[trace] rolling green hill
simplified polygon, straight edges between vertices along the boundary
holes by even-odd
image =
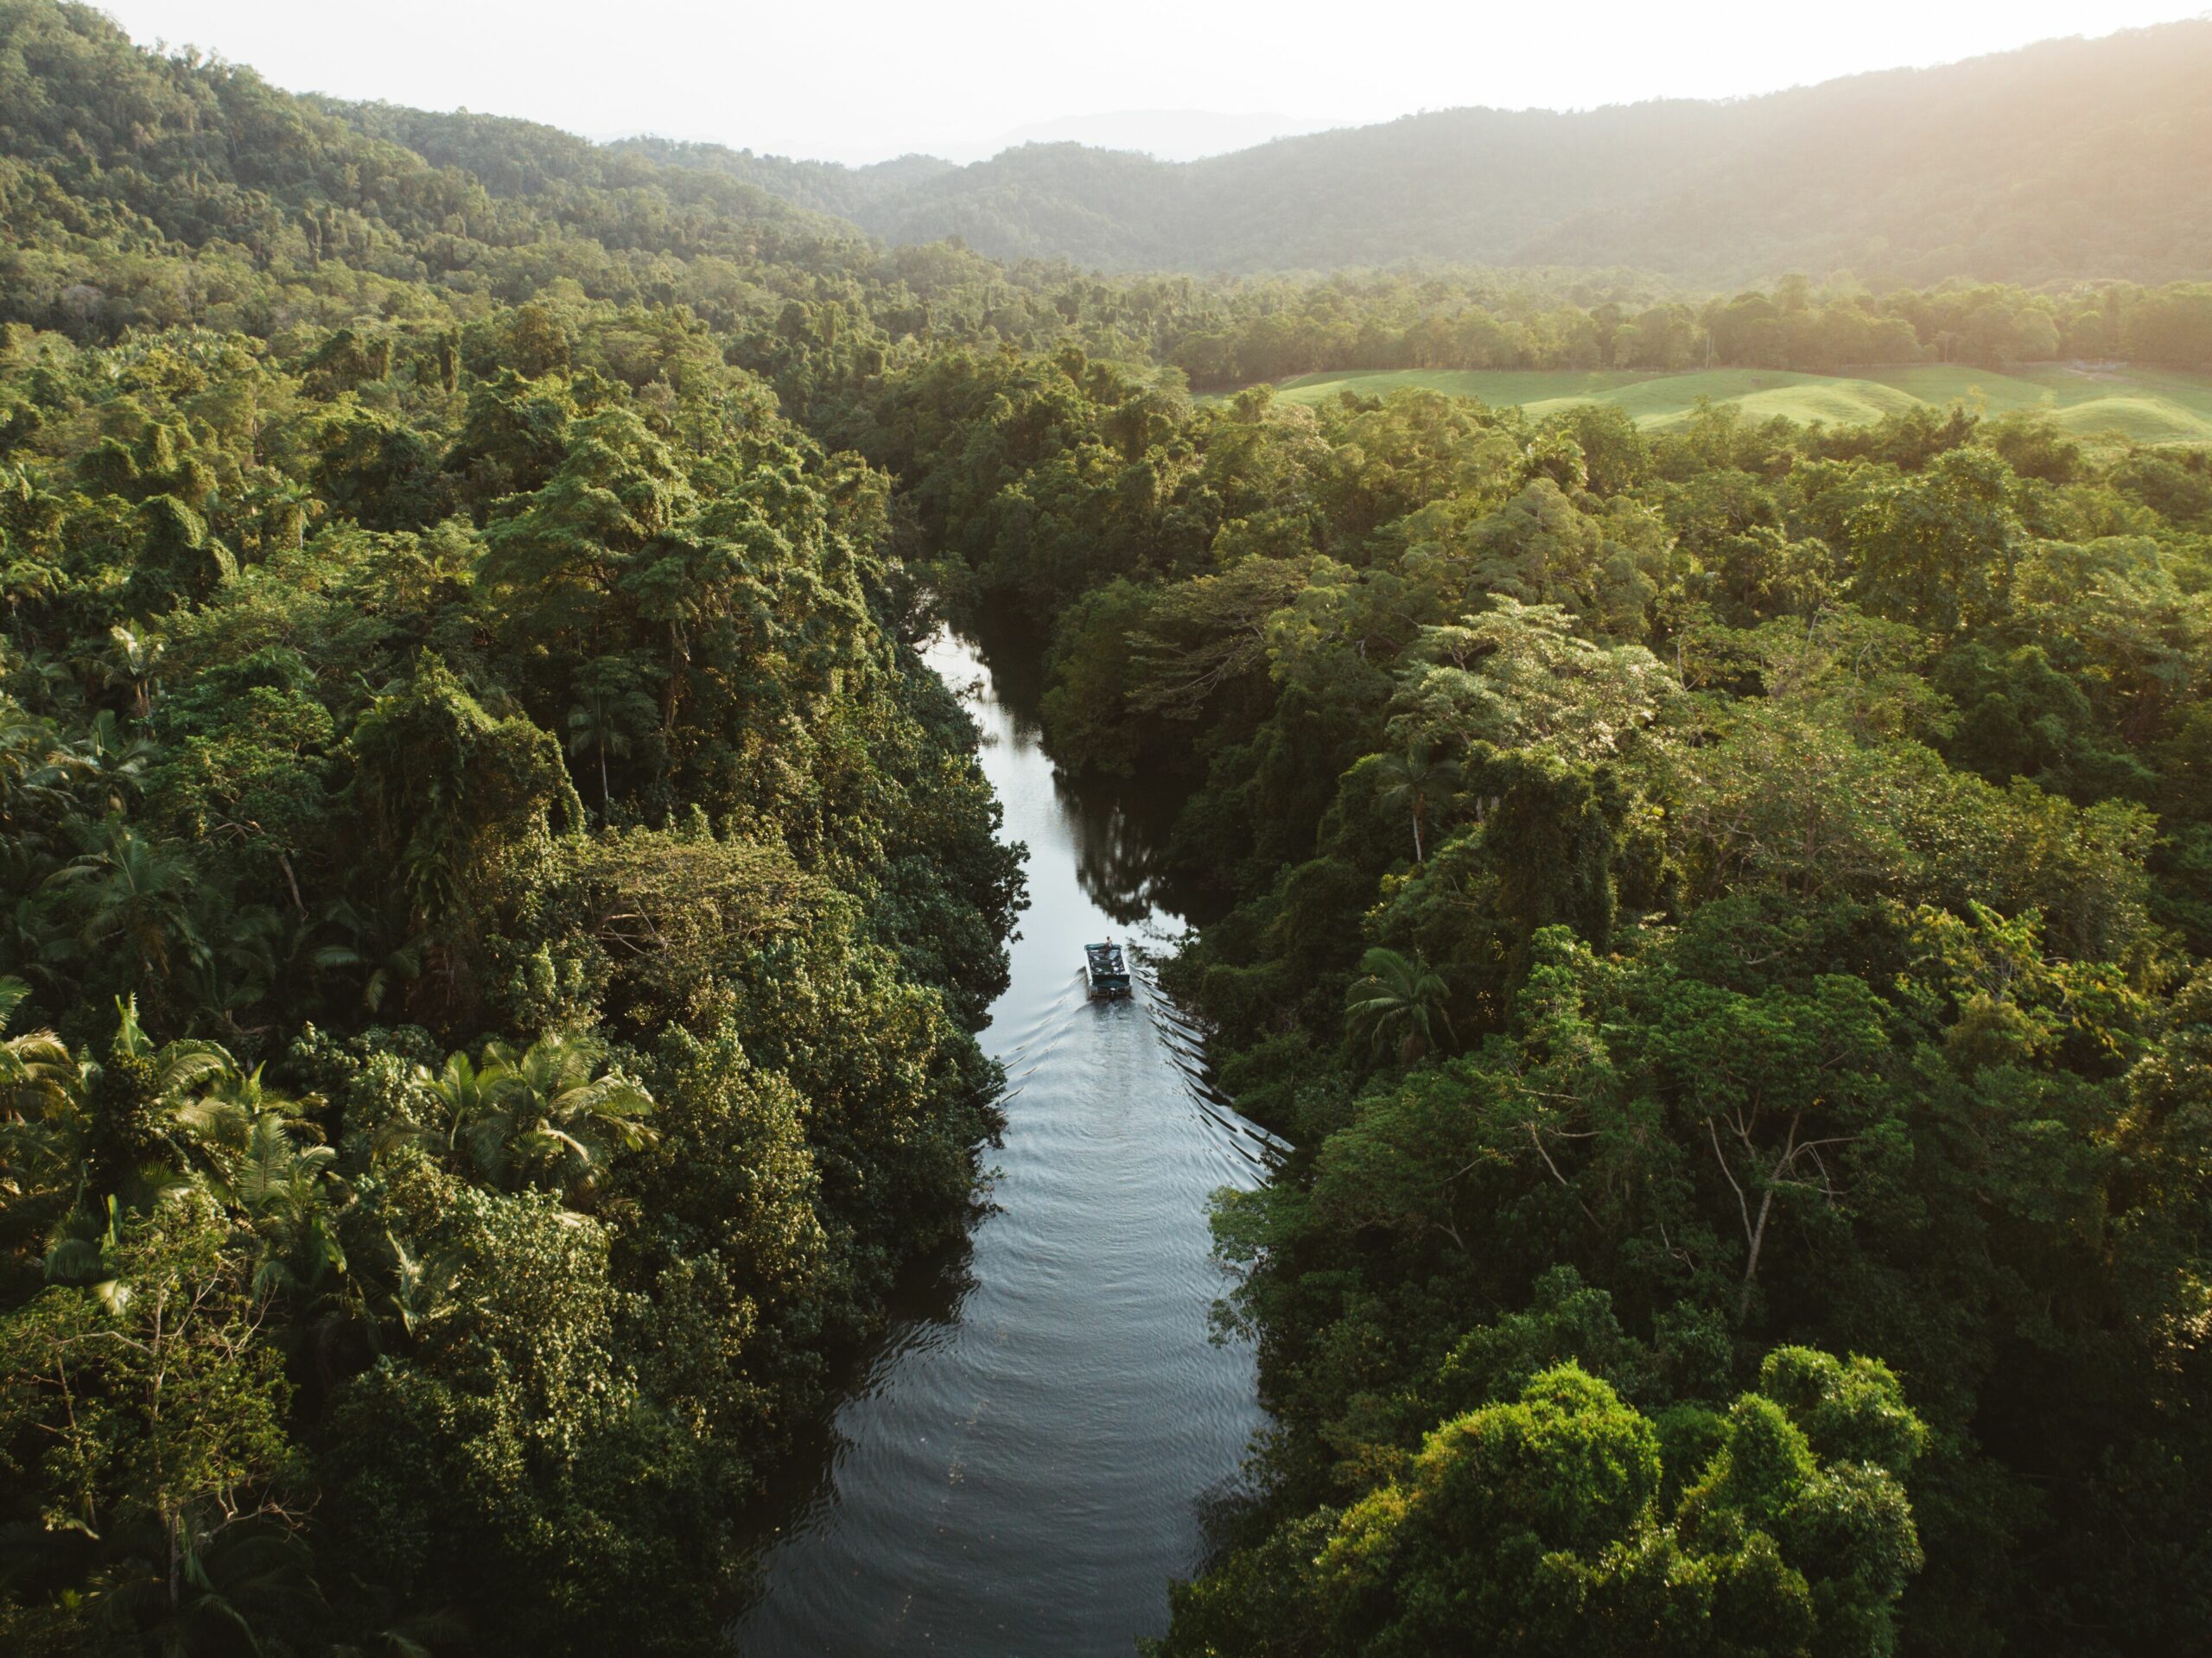
[[[1634,372],[1398,371],[1311,375],[1285,382],[1278,395],[1291,401],[1316,403],[1348,391],[1371,397],[1402,386],[1418,385],[1498,405],[1517,404],[1539,416],[1577,403],[1604,402],[1620,405],[1641,425],[1661,429],[1686,417],[1700,397],[1738,405],[1750,418],[1786,417],[1803,424],[1859,425],[1923,403],[1942,407],[1962,400],[1995,415],[2026,408],[2049,408],[2060,427],[2081,438],[2114,435],[2145,443],[2212,443],[2212,376],[2132,367],[2104,373],[2043,364],[2007,372],[1948,365],[1869,370],[1852,378],[1775,370],[1728,369],[1671,375]]]

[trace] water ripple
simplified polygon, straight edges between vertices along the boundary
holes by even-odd
[[[1006,836],[1027,843],[1032,906],[1012,951],[1013,980],[982,1040],[1008,1073],[991,1199],[963,1257],[923,1286],[860,1370],[829,1427],[822,1467],[779,1500],[779,1537],[764,1557],[760,1591],[732,1628],[740,1648],[755,1656],[943,1650],[967,1655],[1128,1653],[1135,1638],[1165,1628],[1166,1584],[1202,1563],[1211,1521],[1236,1495],[1242,1457],[1261,1422],[1249,1350],[1214,1340],[1207,1314],[1227,1282],[1210,1252],[1207,1202],[1219,1187],[1256,1185],[1287,1147],[1236,1114],[1207,1064],[1202,1035],[1160,990],[1151,956],[1182,930],[1178,918],[1146,910],[1145,858],[1116,812],[1086,804],[1053,774],[1028,725],[996,701],[984,666],[966,646],[940,641],[932,664],[965,697],[984,733],[982,763],[1006,807]],[[1079,970],[1081,944],[1112,933],[1129,942],[1139,994],[1116,1004],[1089,1001]],[[1104,871],[1137,882],[1134,889],[1087,895]]]

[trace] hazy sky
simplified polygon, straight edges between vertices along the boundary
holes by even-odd
[[[968,156],[1014,128],[1104,111],[1273,111],[1346,124],[1456,105],[1584,107],[1665,94],[1709,97],[1764,92],[1872,68],[1941,62],[2043,39],[2198,15],[2205,0],[1867,0],[1818,8],[1734,0],[1581,0],[1566,4],[1486,0],[1112,0],[1103,6],[1019,0],[394,0],[340,6],[305,0],[110,0],[105,6],[141,43],[191,44],[251,66],[285,88],[526,117],[599,137],[647,130],[777,153],[861,162],[919,149]]]

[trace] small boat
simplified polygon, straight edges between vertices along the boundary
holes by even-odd
[[[1093,999],[1128,998],[1133,994],[1128,968],[1122,948],[1110,939],[1084,946],[1090,994]]]

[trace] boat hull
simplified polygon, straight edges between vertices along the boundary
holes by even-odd
[[[1131,978],[1127,957],[1120,947],[1109,940],[1101,943],[1084,946],[1085,971],[1091,999],[1121,999],[1131,995]]]

